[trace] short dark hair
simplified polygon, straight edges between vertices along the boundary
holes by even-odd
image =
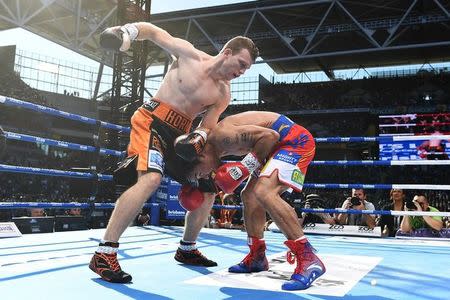
[[[247,37],[241,36],[236,36],[228,41],[223,47],[221,51],[222,53],[224,49],[229,48],[231,49],[233,54],[237,53],[243,49],[247,49],[248,50],[253,61],[254,63],[259,54],[259,50],[251,39]]]

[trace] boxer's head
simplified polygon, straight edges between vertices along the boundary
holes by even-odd
[[[223,47],[220,53],[224,59],[221,68],[220,72],[227,80],[231,80],[238,77],[244,73],[254,63],[256,59],[259,55],[259,51],[251,39],[241,36],[237,36],[228,41]]]
[[[211,172],[219,167],[221,163],[221,160],[219,154],[211,144],[207,142],[202,152],[198,155],[190,175],[196,178],[207,178]]]

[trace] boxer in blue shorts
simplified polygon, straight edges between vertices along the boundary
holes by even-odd
[[[244,219],[248,237],[249,253],[240,263],[229,268],[229,272],[240,273],[260,272],[268,270],[268,263],[265,253],[266,247],[263,237],[267,211],[286,237],[285,245],[289,248],[287,259],[290,264],[297,263],[290,280],[283,284],[282,288],[286,290],[302,290],[308,288],[317,278],[325,273],[325,266],[315,254],[312,247],[304,235],[295,212],[292,207],[281,198],[280,194],[290,189],[301,191],[308,166],[315,154],[315,143],[311,134],[303,127],[295,123],[285,116],[271,112],[252,111],[229,116],[222,120],[210,133],[204,149],[198,157],[198,163],[193,172],[192,176],[199,178],[207,176],[212,170],[216,170],[215,183],[226,193],[232,193],[244,180],[249,179],[241,194],[241,198],[244,204]],[[241,162],[229,162],[220,166],[220,158],[228,155],[245,156]]]

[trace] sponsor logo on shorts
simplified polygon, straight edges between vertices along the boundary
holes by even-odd
[[[145,102],[143,106],[144,106],[144,108],[152,112],[161,104],[159,102],[152,100],[148,100],[150,101]]]
[[[153,168],[163,172],[164,168],[164,163],[162,154],[160,152],[153,150],[149,150],[149,155],[148,166],[149,168]]]
[[[281,150],[274,156],[274,159],[282,161],[292,165],[296,165],[298,160],[300,157],[300,155],[294,153],[289,151]]]
[[[283,124],[278,128],[278,132],[280,133],[285,129],[290,127],[290,125]]]
[[[292,173],[291,180],[296,183],[301,184],[305,183],[304,182],[304,178],[305,178],[304,174],[302,174],[302,172],[298,170],[294,170]]]
[[[190,124],[190,120],[186,118],[178,113],[172,110],[170,110],[165,118],[165,122],[184,132],[187,132],[189,128],[188,128]]]

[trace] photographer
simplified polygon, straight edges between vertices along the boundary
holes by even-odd
[[[347,198],[343,203],[342,209],[367,210],[375,210],[374,205],[370,202],[366,200],[366,192],[362,189],[352,189],[352,197]],[[351,225],[366,226],[370,228],[374,228],[376,224],[375,223],[375,215],[361,214],[350,214],[340,213],[337,218],[337,221],[342,225]]]
[[[330,214],[326,213],[310,213],[302,212],[299,219],[300,225],[311,223],[324,223],[328,224],[333,225],[335,224],[335,220]],[[315,194],[310,194],[306,196],[304,208],[325,208],[325,204],[319,195]]]
[[[399,229],[402,217],[398,216],[388,215],[381,215],[378,224],[381,228],[383,236],[394,237],[398,229]],[[390,203],[383,206],[381,210],[388,211],[402,211],[404,207],[405,203],[404,198],[405,200],[405,194],[403,190],[399,189],[391,189],[390,194]]]
[[[438,231],[442,229],[443,225],[442,216],[405,216],[402,221],[400,227],[401,231],[405,233],[411,233],[413,230],[426,228],[431,229]],[[429,202],[425,195],[415,195],[412,201],[406,201],[404,209],[406,211],[412,210],[421,211],[439,212],[439,210],[433,207],[429,206]]]

